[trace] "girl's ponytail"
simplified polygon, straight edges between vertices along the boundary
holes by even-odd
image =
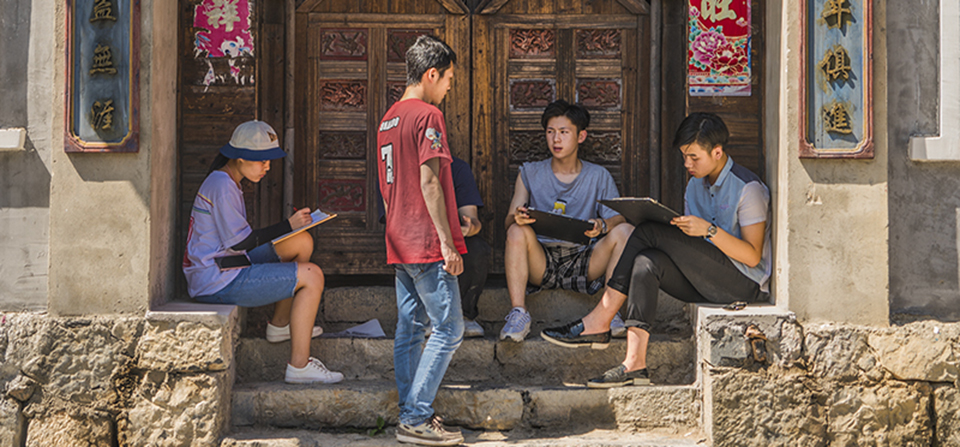
[[[207,175],[221,168],[227,164],[231,159],[218,152],[218,154],[211,164],[208,170]]]

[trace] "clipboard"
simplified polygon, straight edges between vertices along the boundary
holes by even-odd
[[[337,214],[328,215],[319,209],[317,209],[310,214],[312,221],[311,223],[305,226],[287,233],[272,240],[272,243],[275,245],[295,235],[312,228],[318,225],[337,217]]]
[[[653,199],[648,197],[634,198],[636,197],[623,197],[615,199],[599,200],[600,203],[616,211],[620,214],[631,224],[635,226],[647,221],[651,221],[665,224],[669,224],[674,217],[681,216],[677,212]]]
[[[583,233],[594,228],[593,223],[559,214],[528,208],[528,215],[537,221],[529,225],[539,235],[584,245],[589,245],[591,238]]]

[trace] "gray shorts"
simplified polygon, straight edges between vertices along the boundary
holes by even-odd
[[[590,260],[595,243],[595,241],[588,245],[576,245],[572,246],[558,245],[542,245],[546,259],[546,265],[540,287],[528,284],[527,293],[531,294],[541,290],[559,288],[592,295],[600,290],[604,285],[604,275],[590,282],[588,278]]]

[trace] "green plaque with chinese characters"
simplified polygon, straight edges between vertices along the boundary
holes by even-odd
[[[800,158],[873,158],[872,57],[872,3],[868,0],[805,0],[803,6],[804,15],[803,60],[801,87],[801,135]]]
[[[137,152],[139,144],[139,0],[67,0],[67,56],[65,152]]]

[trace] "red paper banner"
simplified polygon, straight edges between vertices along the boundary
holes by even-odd
[[[750,63],[750,0],[690,0],[689,8],[688,73],[689,94],[693,96],[749,96],[751,76]]]

